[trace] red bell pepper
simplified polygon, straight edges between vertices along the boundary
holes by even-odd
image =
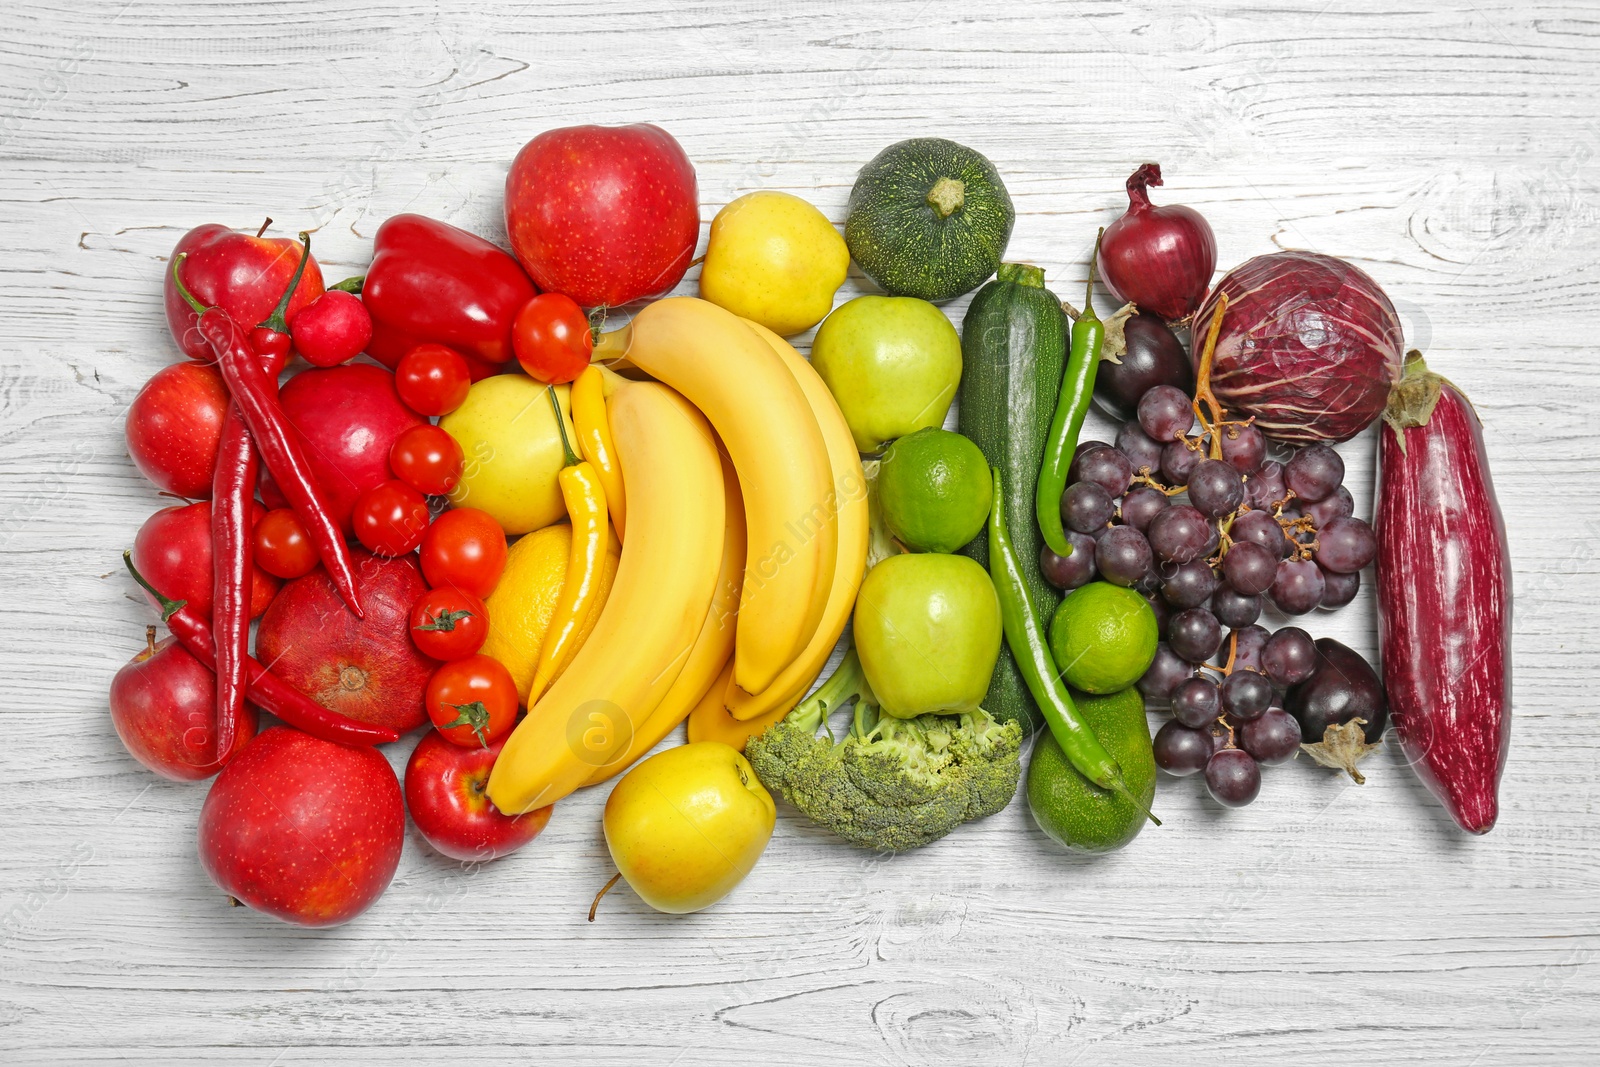
[[[206,224],[186,232],[174,249],[171,257],[186,256],[182,276],[185,287],[206,307],[221,307],[236,323],[255,324],[268,318],[300,262],[301,248],[296,241],[285,238],[268,238],[235,231],[219,224]],[[171,333],[186,357],[211,363],[216,355],[197,327],[198,316],[177,291],[171,271],[167,271],[164,283],[165,312]],[[290,318],[325,291],[321,271],[313,257],[295,289],[286,312]]]
[[[513,360],[512,325],[518,310],[539,291],[511,255],[483,238],[445,223],[414,214],[402,214],[390,218],[376,231],[374,259],[362,284],[361,297],[373,319],[373,333],[366,352],[392,369],[411,348],[428,341],[450,346],[468,357],[474,380],[499,371],[495,365]]]

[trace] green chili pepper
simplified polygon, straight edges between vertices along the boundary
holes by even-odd
[[[1056,668],[1009,535],[1005,520],[1000,469],[991,467],[994,489],[994,500],[988,521],[989,568],[999,601],[1005,637],[1025,681],[1045,719],[1052,734],[1076,770],[1095,785],[1128,799],[1158,826],[1162,824],[1127,788],[1118,762],[1109,754],[1080,716]]]
[[[1069,354],[1060,394],[1047,439],[1036,491],[1036,516],[1044,541],[1058,556],[1069,556],[1073,550],[1063,528],[1060,511],[1061,501],[1085,416],[1091,403],[1106,328],[1092,308],[1094,276],[1100,240],[1098,235],[1089,266],[1089,274],[1084,308],[1071,326]]]

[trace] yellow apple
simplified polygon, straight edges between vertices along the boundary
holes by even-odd
[[[610,794],[604,810],[603,828],[612,859],[633,890],[653,909],[674,915],[699,911],[721,900],[749,873],[769,842],[775,820],[775,804],[744,756],[722,742],[706,741],[674,747],[647,759],[627,773]]]
[[[755,321],[783,336],[797,335],[823,319],[831,309],[834,294],[844,282],[849,264],[848,248],[836,228],[817,208],[799,197],[776,191],[759,191],[740,197],[721,209],[712,222],[699,287],[700,296],[742,317]]]
[[[510,536],[538,530],[565,517],[566,511],[557,480],[565,455],[545,385],[517,372],[492,376],[473,384],[463,405],[441,419],[439,425],[460,444],[465,458],[461,479],[449,496],[453,505],[479,508],[492,516]],[[569,441],[577,440],[570,421],[569,386],[554,387]]]

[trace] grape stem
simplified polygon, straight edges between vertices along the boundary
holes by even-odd
[[[1193,405],[1195,416],[1210,434],[1210,459],[1221,459],[1221,441],[1218,430],[1224,424],[1225,414],[1212,389],[1210,380],[1216,346],[1222,322],[1228,306],[1228,294],[1219,292],[1217,307],[1211,319],[1196,380],[1196,390]],[[1211,410],[1210,420],[1202,410],[1202,402]]]
[[[1186,486],[1169,487],[1158,481],[1150,474],[1148,467],[1141,467],[1139,472],[1133,479],[1133,484],[1148,486],[1157,490],[1168,496],[1174,496],[1185,491]]]

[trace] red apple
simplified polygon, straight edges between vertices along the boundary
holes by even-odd
[[[346,606],[321,567],[286,584],[260,622],[256,637],[257,658],[282,680],[324,706],[355,719],[407,732],[426,722],[423,694],[437,662],[419,652],[409,635],[409,609],[427,588],[414,556],[385,558],[352,548],[352,561],[360,586],[365,616],[358,619]]]
[[[302,438],[314,477],[326,494],[331,515],[340,524],[347,538],[352,532],[351,511],[360,494],[393,477],[387,461],[391,446],[400,433],[425,421],[400,402],[391,372],[369,364],[355,364],[303,371],[290,379],[281,390],[280,403],[287,417]],[[261,497],[272,507],[282,507],[286,502],[262,465]]]
[[[290,238],[267,238],[239,232],[215,223],[202,225],[187,232],[174,247],[172,256],[187,255],[180,270],[185,287],[204,305],[222,307],[247,333],[268,316],[281,298],[300,260],[301,244]],[[164,301],[169,330],[183,352],[190,358],[211,363],[216,355],[197,327],[198,315],[184,301],[173,282],[170,260],[164,273]],[[317,261],[312,256],[288,305],[287,316],[291,320],[300,309],[324,293],[324,283]]]
[[[215,729],[216,703],[214,674],[172,637],[155,643],[153,626],[147,631],[147,646],[117,673],[111,684],[109,702],[114,728],[130,754],[147,768],[164,777],[179,781],[197,781],[211,776],[236,755],[257,732],[257,715],[251,706],[245,705],[235,723],[235,742],[221,762],[217,758]]]
[[[202,807],[198,833],[200,860],[217,887],[250,907],[298,925],[318,927],[345,923],[370,907],[391,882],[402,852],[405,818],[400,786],[385,757],[372,748],[338,745],[281,725],[261,733],[215,780]]]
[[[214,367],[190,362],[168,366],[155,373],[136,396],[128,410],[125,425],[129,453],[138,469],[162,491],[193,500],[211,497],[216,458],[229,396],[220,374]]]
[[[667,292],[680,280],[693,259],[700,228],[694,167],[675,138],[655,125],[637,124],[618,127],[587,125],[547,131],[526,144],[514,160],[507,177],[505,207],[506,228],[515,255],[541,290],[564,293],[585,307],[620,305]]]
[[[408,761],[404,778],[404,795],[412,820],[429,844],[447,857],[462,861],[487,861],[514,852],[537,836],[550,820],[551,805],[513,817],[499,811],[484,792],[491,769],[504,744],[504,739],[489,747],[461,747],[450,742],[433,729],[423,735]]]
[[[134,566],[164,595],[175,600],[184,600],[198,613],[209,617],[212,607],[214,572],[212,549],[211,501],[201,501],[190,505],[164,508],[149,516],[136,535],[132,551]],[[258,566],[254,566],[251,591],[252,619],[262,614],[279,590],[279,580]],[[253,504],[252,527],[266,512],[259,504]]]

